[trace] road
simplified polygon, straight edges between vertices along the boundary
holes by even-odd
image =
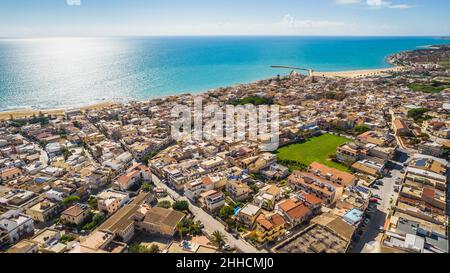
[[[205,226],[205,230],[208,234],[212,234],[215,231],[219,231],[225,235],[227,243],[231,246],[235,247],[244,253],[262,253],[260,251],[245,241],[241,239],[237,239],[227,232],[222,224],[213,217],[203,210],[194,204],[187,198],[182,196],[175,191],[170,188],[165,184],[160,181],[159,178],[154,175],[152,177],[154,184],[158,187],[162,187],[167,190],[170,197],[177,201],[187,201],[189,204],[189,208],[195,217],[195,219],[202,222]]]
[[[390,212],[392,205],[395,204],[398,195],[395,191],[395,182],[397,178],[403,179],[404,174],[400,172],[404,168],[401,162],[393,162],[395,165],[388,175],[380,180],[383,182],[383,186],[379,186],[379,189],[371,189],[374,195],[379,195],[381,199],[378,205],[370,215],[370,223],[366,227],[358,242],[354,243],[351,252],[354,253],[360,253],[365,251],[366,244],[371,243],[375,248],[375,253],[378,248],[381,241],[381,236],[380,227],[384,227],[385,221]],[[407,156],[400,161],[407,160]]]

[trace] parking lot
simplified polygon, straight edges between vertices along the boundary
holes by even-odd
[[[374,196],[379,201],[376,203],[371,203],[366,214],[367,218],[366,223],[363,223],[360,230],[357,235],[357,239],[353,244],[351,251],[353,253],[362,253],[366,245],[366,244],[374,242],[375,247],[379,246],[379,244],[386,218],[390,212],[398,197],[398,190],[400,187],[404,174],[404,167],[402,162],[406,161],[407,158],[402,157],[401,162],[392,162],[392,168],[386,176],[378,181],[371,189]]]

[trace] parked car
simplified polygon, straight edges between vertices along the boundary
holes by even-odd
[[[379,199],[375,198],[371,198],[370,201],[372,203],[378,203],[379,201]]]
[[[383,199],[377,194],[372,197],[380,200]]]

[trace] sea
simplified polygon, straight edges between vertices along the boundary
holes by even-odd
[[[197,93],[220,87],[231,86],[241,83],[246,83],[290,73],[290,69],[274,69],[272,65],[301,67],[323,72],[383,68],[391,67],[386,61],[389,55],[406,50],[411,50],[430,45],[450,43],[448,39],[436,37],[325,37],[229,36],[209,37],[131,37],[67,38],[34,38],[0,39],[0,111],[23,109],[49,109],[70,108],[110,101],[118,101],[143,100],[185,93]]]

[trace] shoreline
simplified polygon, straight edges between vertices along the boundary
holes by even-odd
[[[9,111],[0,111],[0,121],[8,120],[12,117],[16,119],[26,118],[30,118],[34,115],[38,115],[41,113],[45,115],[64,115],[66,111],[71,110],[80,110],[84,111],[89,110],[95,110],[105,108],[113,105],[119,103],[112,101],[108,101],[84,106],[78,107],[57,108],[53,109],[21,109]]]
[[[79,110],[83,111],[90,110],[96,110],[109,107],[116,104],[127,103],[124,101],[119,102],[117,101],[108,101],[104,102],[77,107],[70,107],[43,109],[22,109],[6,111],[0,111],[0,121],[5,121],[10,119],[12,114],[14,119],[30,118],[34,115],[44,114],[45,115],[64,115],[67,110]],[[314,71],[312,75],[316,77],[341,78],[351,78],[349,79],[362,78],[372,76],[380,76],[392,72],[401,71],[405,69],[405,67],[395,66],[390,68],[370,69],[328,72]],[[175,96],[179,96],[185,94],[195,94],[191,92],[192,93],[182,93],[174,95],[168,95],[160,98]],[[220,87],[209,90],[202,91],[197,94],[203,94],[216,89],[220,88]],[[254,82],[260,81],[266,79],[261,79]],[[154,98],[147,100],[153,100]],[[145,99],[140,101],[146,101]],[[246,84],[253,83],[251,82]]]
[[[376,69],[356,70],[343,71],[329,72],[321,72],[317,71],[313,72],[313,76],[331,77],[338,78],[360,78],[372,76],[379,76],[390,73],[391,72],[397,72],[405,70],[407,68],[400,66],[393,66],[395,67],[385,68]]]

